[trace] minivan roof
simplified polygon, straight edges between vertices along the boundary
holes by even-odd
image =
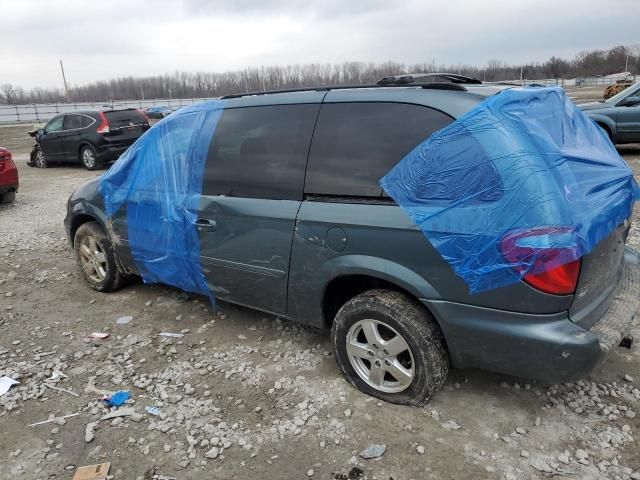
[[[227,108],[257,106],[306,103],[367,102],[382,102],[409,103],[427,106],[441,111],[457,119],[487,97],[495,94],[507,88],[513,88],[513,85],[485,84],[463,85],[447,83],[430,83],[425,85],[393,85],[387,86],[377,85],[325,87],[314,87],[303,89],[292,89],[279,91],[255,92],[226,96],[221,98]]]

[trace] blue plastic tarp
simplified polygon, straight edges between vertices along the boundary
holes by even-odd
[[[630,168],[620,156],[604,132],[572,103],[561,88],[512,88],[488,98],[447,127],[433,134],[402,159],[380,182],[385,192],[397,202],[419,227],[428,240],[474,293],[515,283],[528,274],[538,274],[576,260],[588,253],[631,215],[634,201],[640,198],[640,191]]]
[[[199,238],[195,225],[201,193],[205,162],[209,146],[222,110],[222,101],[211,101],[183,108],[156,124],[135,142],[101,178],[99,187],[103,197],[107,216],[111,218],[122,209],[126,209],[126,218],[128,242],[134,262],[145,283],[163,283],[175,286],[186,291],[207,295],[214,300],[201,267]]]
[[[515,283],[528,274],[536,274],[569,263],[587,254],[629,216],[640,191],[629,168],[604,133],[569,100],[561,89],[550,88],[525,89],[513,88],[488,98],[449,126],[437,132],[417,146],[380,181],[383,188],[414,220],[426,237],[459,276],[463,278],[473,293]],[[198,233],[195,227],[208,149],[224,106],[224,101],[211,101],[180,109],[151,128],[99,179],[107,216],[126,215],[128,245],[139,272],[146,283],[163,283],[214,298],[202,271]]]

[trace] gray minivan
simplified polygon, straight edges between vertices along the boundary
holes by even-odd
[[[627,220],[582,260],[570,292],[557,293],[551,277],[537,283],[523,282],[471,295],[467,286],[396,203],[383,192],[378,181],[416,145],[504,87],[432,83],[428,84],[316,89],[228,96],[208,149],[195,227],[200,245],[199,262],[214,297],[317,327],[329,328],[336,361],[347,379],[362,391],[389,402],[422,405],[443,385],[450,365],[458,368],[475,367],[512,375],[555,382],[574,380],[587,374],[626,336],[640,302],[640,255],[624,245],[631,225]],[[69,200],[65,225],[84,277],[95,291],[112,291],[122,286],[128,276],[141,273],[132,256],[126,212],[118,211],[108,221],[98,178],[80,187]]]

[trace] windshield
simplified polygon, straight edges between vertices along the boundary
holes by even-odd
[[[617,104],[621,100],[627,97],[633,92],[637,92],[640,88],[640,82],[639,82],[623,90],[617,94],[604,101],[604,103],[611,104]]]

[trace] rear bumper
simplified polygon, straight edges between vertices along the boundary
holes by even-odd
[[[106,161],[115,160],[123,153],[124,153],[133,142],[127,145],[117,144],[112,144],[106,143],[98,146],[97,151],[98,156],[102,161]]]
[[[488,309],[474,306],[441,301],[421,300],[435,316],[440,325],[446,340],[452,362],[458,368],[474,367],[520,377],[552,382],[574,381],[590,373],[620,341],[630,330],[640,304],[640,254],[627,247],[625,251],[624,269],[613,301],[598,322],[588,330],[569,320],[568,311],[550,315],[535,315]]]
[[[0,184],[0,195],[3,195],[10,192],[17,192],[19,187],[19,183],[16,183],[12,184]]]

